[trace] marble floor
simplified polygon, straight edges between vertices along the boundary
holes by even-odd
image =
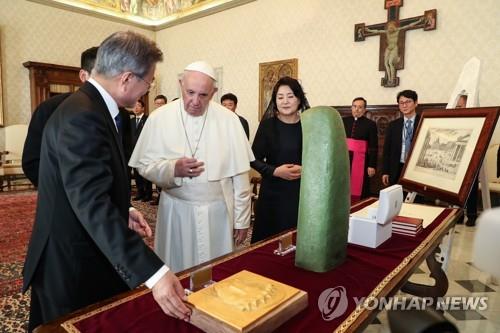
[[[444,316],[454,324],[461,333],[476,332],[487,333],[500,332],[500,288],[497,281],[487,274],[478,269],[471,263],[472,259],[472,251],[476,227],[468,227],[464,224],[455,226],[451,255],[451,258],[447,272],[449,283],[449,288],[446,296],[482,296],[487,297],[487,309],[483,310],[449,310],[444,312]],[[371,333],[390,333],[387,315],[387,311],[382,311],[377,317],[372,324],[367,327],[364,332]],[[434,281],[428,275],[429,270],[424,262],[411,277],[409,281],[430,284]],[[400,297],[409,296],[403,293],[398,293]]]

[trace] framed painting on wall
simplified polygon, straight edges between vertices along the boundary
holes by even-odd
[[[298,79],[298,58],[293,58],[291,59],[281,60],[277,61],[261,63],[259,65],[259,121],[261,120],[271,100],[272,91],[276,83],[281,77],[288,76]]]
[[[484,107],[449,110],[427,110],[422,113],[422,117],[416,133],[409,157],[402,172],[399,182],[405,189],[417,192],[427,197],[439,199],[449,203],[464,206],[474,181],[479,171],[498,118],[500,107]]]

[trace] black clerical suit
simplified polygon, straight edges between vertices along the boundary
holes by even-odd
[[[41,146],[43,130],[48,120],[57,108],[71,93],[63,93],[50,98],[40,103],[33,113],[28,129],[27,136],[24,145],[22,159],[22,167],[24,173],[34,186],[38,186],[38,178]],[[127,162],[131,154],[131,142],[129,116],[125,109],[120,108],[120,114],[123,120],[122,137],[124,150]]]
[[[142,177],[136,169],[134,169],[134,177],[136,182],[137,192],[136,200],[143,199],[143,201],[148,201],[152,199],[152,183],[146,179]],[[131,134],[132,140],[132,152],[141,133],[148,116],[143,114],[138,122],[137,120],[138,116],[135,116],[130,119]]]
[[[128,228],[130,194],[128,185],[127,168],[120,139],[113,120],[101,95],[91,83],[87,82],[77,92],[65,99],[49,120],[44,130],[40,162],[38,201],[36,216],[24,268],[23,292],[32,285],[30,316],[30,329],[87,305],[97,302],[143,283],[161,268],[163,263],[145,243],[138,234]]]
[[[389,175],[389,184],[392,185],[398,182],[402,169],[402,164],[400,163],[402,150],[402,139],[404,120],[407,118],[401,117],[390,122],[386,130],[384,142],[383,157],[383,167],[382,174],[386,174]],[[420,116],[416,115],[413,125],[412,141],[413,140],[420,120]]]
[[[377,127],[375,122],[363,116],[355,120],[353,116],[343,117],[344,126],[346,133],[346,137],[358,140],[363,140],[367,142],[367,151],[365,159],[363,186],[361,198],[371,196],[369,178],[367,172],[367,168],[370,167],[376,169],[377,167],[378,141]],[[350,158],[352,164],[352,154],[350,151]],[[352,125],[356,122],[355,126]]]

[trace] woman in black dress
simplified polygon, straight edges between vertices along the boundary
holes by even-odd
[[[291,228],[296,227],[297,223],[301,170],[302,138],[300,119],[300,113],[310,107],[302,88],[298,81],[289,77],[283,77],[276,84],[273,89],[271,101],[257,131],[252,147],[256,159],[250,165],[261,174],[262,178],[259,194],[255,209],[255,222],[252,235],[252,242],[256,242]]]

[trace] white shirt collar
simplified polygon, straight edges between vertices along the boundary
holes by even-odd
[[[404,117],[404,120],[405,124],[407,120],[411,120],[413,124],[415,122],[416,114],[416,113],[411,117],[410,118]]]
[[[115,118],[119,113],[118,105],[111,95],[94,79],[89,77],[88,82],[90,83],[97,89],[103,98],[113,120],[115,119]]]

